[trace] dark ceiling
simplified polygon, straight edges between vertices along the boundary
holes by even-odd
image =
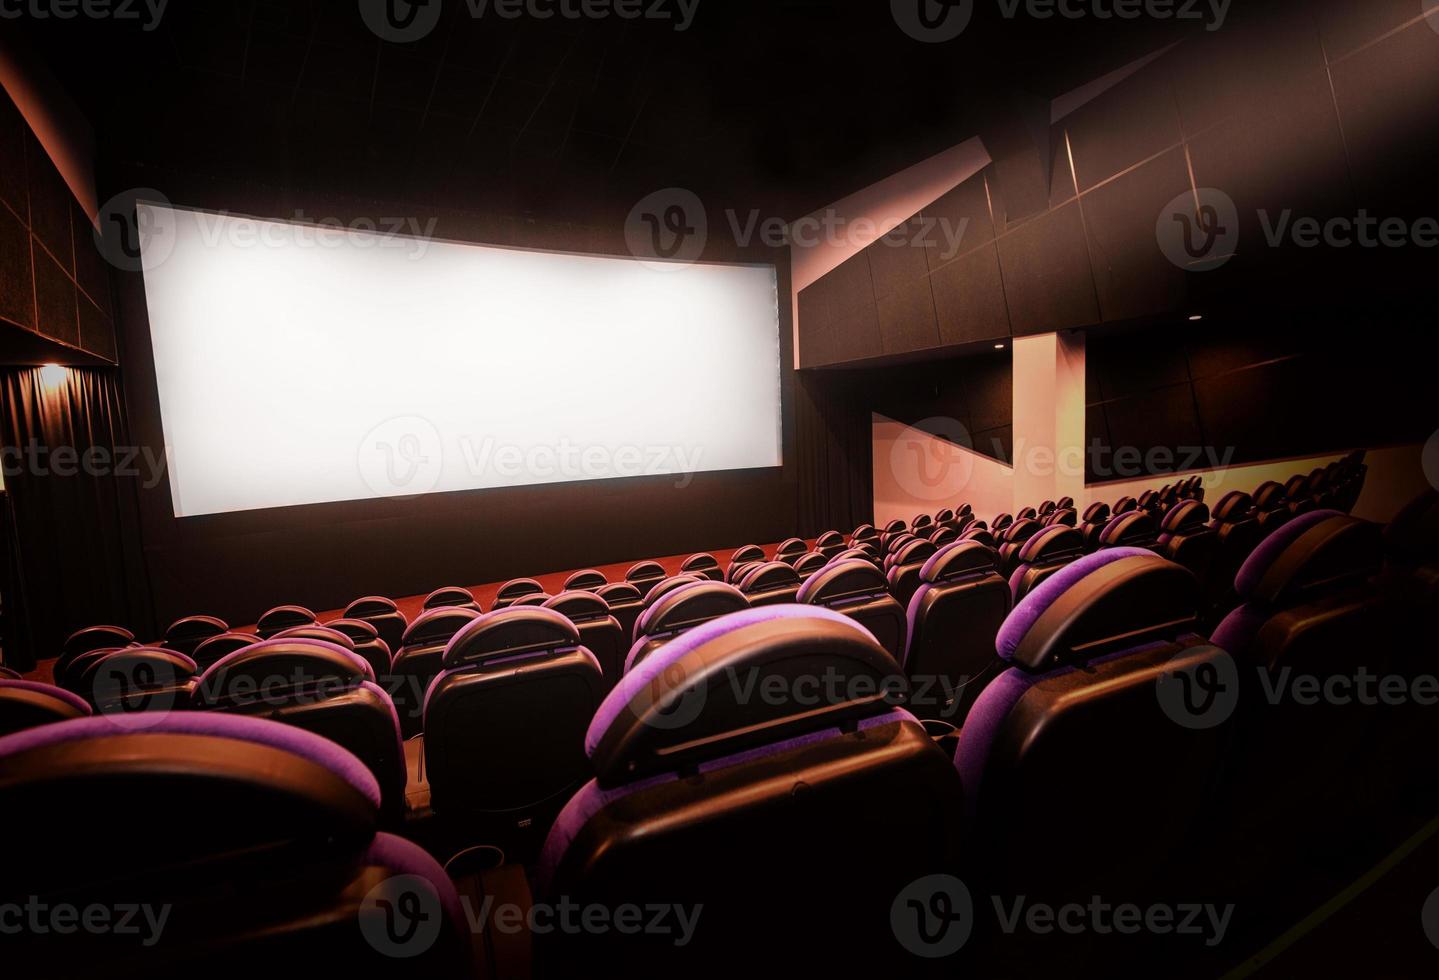
[[[846,3],[811,0],[700,0],[688,31],[665,21],[471,17],[467,0],[443,0],[441,22],[425,39],[405,45],[382,41],[364,25],[357,0],[171,0],[156,31],[119,21],[25,20],[18,25],[97,127],[104,193],[115,190],[117,163],[283,188],[292,195],[341,193],[372,199],[575,218],[612,212],[661,187],[684,186],[723,207],[755,208],[787,219],[804,214],[977,133],[986,116],[1018,92],[1048,98],[1067,91],[1200,28],[1173,22],[1004,18],[999,0],[978,0],[973,22],[960,38],[944,44],[918,43],[899,29],[886,0]]]

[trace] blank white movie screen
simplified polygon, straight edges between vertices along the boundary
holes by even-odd
[[[374,231],[269,221],[144,204],[139,207],[141,254],[175,515],[182,517],[338,501],[615,478],[667,476],[683,486],[694,473],[781,466],[782,460],[777,274],[772,266],[688,264],[469,245]]]

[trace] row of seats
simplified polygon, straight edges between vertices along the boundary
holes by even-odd
[[[879,638],[849,615],[807,604],[746,607],[698,625],[652,650],[610,689],[575,738],[587,781],[564,802],[530,877],[536,897],[581,907],[704,906],[691,942],[677,948],[672,935],[579,931],[537,934],[537,969],[548,976],[701,965],[703,973],[739,970],[756,949],[799,949],[816,969],[912,968],[896,938],[895,898],[927,874],[958,873],[978,895],[1025,895],[1036,901],[1125,900],[1205,874],[1223,883],[1244,869],[1236,842],[1282,850],[1295,823],[1331,830],[1329,801],[1349,791],[1374,718],[1343,712],[1304,713],[1243,692],[1286,670],[1346,674],[1392,647],[1377,641],[1432,615],[1439,560],[1439,493],[1425,496],[1388,530],[1328,509],[1288,520],[1243,562],[1233,586],[1242,603],[1207,640],[1198,626],[1203,592],[1194,572],[1148,548],[1113,546],[1077,558],[1036,584],[1004,617],[990,651],[1000,664],[975,697],[957,741],[928,730]],[[454,885],[423,855],[380,832],[380,784],[351,754],[294,727],[226,713],[168,712],[133,730],[94,717],[57,722],[0,739],[0,833],[41,818],[65,848],[19,853],[0,886],[0,903],[21,896],[155,895],[196,910],[155,954],[129,949],[177,976],[205,963],[204,943],[278,945],[286,955],[323,952],[327,965],[363,962],[402,932],[372,937],[356,898],[390,874],[421,882],[435,909],[436,935],[424,976],[465,976],[467,943]],[[451,694],[479,699],[464,715],[489,715],[531,667],[595,677],[573,623],[551,610],[521,607],[479,616],[449,643],[428,712]],[[1190,690],[1219,676],[1239,683],[1239,711],[1204,725]],[[529,746],[535,727],[516,709],[491,747]],[[109,801],[122,789],[127,802],[98,835],[86,800]],[[175,827],[162,848],[113,849],[113,840],[146,840],[156,826]],[[823,673],[836,681],[818,706],[809,681]],[[990,552],[973,541],[946,545],[945,555]],[[734,677],[747,677],[763,699],[737,695]],[[87,943],[59,952],[93,964]],[[320,641],[274,639],[272,650]]]

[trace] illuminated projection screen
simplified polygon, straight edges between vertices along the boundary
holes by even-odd
[[[142,263],[175,515],[183,517],[328,502],[662,474],[682,486],[696,472],[776,467],[782,464],[777,276],[773,266],[659,263],[622,258],[489,247],[140,205]]]

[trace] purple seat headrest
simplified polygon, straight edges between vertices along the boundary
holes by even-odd
[[[578,628],[570,619],[553,609],[541,607],[516,606],[480,616],[463,627],[447,644],[442,661],[442,669],[448,670],[519,656],[580,647],[581,640]]]
[[[229,631],[229,626],[225,621],[213,616],[198,615],[183,618],[172,623],[165,633],[165,641],[167,645],[190,645]]]
[[[878,567],[877,559],[869,550],[861,548],[850,548],[837,554],[830,559],[829,564],[832,564],[851,559],[864,561]]]
[[[927,514],[919,514],[910,520],[910,528],[916,528],[927,527],[934,523],[933,518]]]
[[[883,543],[884,548],[886,555],[893,555],[910,542],[922,539],[908,530],[888,537]]]
[[[717,560],[713,555],[706,553],[699,553],[689,557],[681,564],[680,569],[681,574],[692,573],[703,573],[713,570],[718,570],[720,566]]]
[[[408,625],[401,640],[402,649],[410,647],[429,646],[447,642],[462,628],[482,614],[476,610],[459,607],[445,607],[424,612]]]
[[[1016,521],[1031,520],[1038,517],[1038,510],[1034,507],[1025,507],[1016,512],[1014,519]]]
[[[1154,542],[1158,534],[1154,519],[1148,511],[1137,509],[1114,515],[1100,534],[1099,541],[1102,547],[1120,547],[1146,544]]]
[[[1192,629],[1199,602],[1199,584],[1192,572],[1143,548],[1112,548],[1079,558],[1057,571],[1018,602],[997,634],[996,653],[1003,659],[1029,671],[1047,671],[1059,665],[1085,661],[1163,637],[1172,638]]]
[[[1246,519],[1251,515],[1254,508],[1254,502],[1248,493],[1236,490],[1226,493],[1216,506],[1212,515],[1214,519],[1222,523],[1231,523]]]
[[[210,638],[196,647],[192,657],[198,664],[212,664],[230,654],[261,641],[258,635],[234,632]]]
[[[1287,499],[1297,499],[1305,495],[1308,478],[1306,475],[1298,475],[1298,474],[1289,478],[1284,487]]]
[[[924,539],[917,539],[908,542],[896,552],[894,552],[891,567],[900,567],[925,562],[933,556],[938,550],[932,542]]]
[[[1266,512],[1276,509],[1284,504],[1287,498],[1284,487],[1275,481],[1265,481],[1255,492],[1253,496],[1255,507],[1262,512]]]
[[[604,574],[594,569],[585,569],[574,573],[566,579],[563,588],[564,592],[577,591],[592,591],[609,583]]]
[[[665,577],[665,569],[657,562],[651,560],[637,563],[631,566],[625,574],[625,582],[644,581]]]
[[[706,623],[662,646],[623,677],[595,714],[584,741],[600,786],[616,786],[668,772],[692,771],[707,762],[891,711],[890,700],[904,697],[904,683],[893,661],[868,631],[850,618],[824,608],[805,605],[780,605],[743,610]],[[792,682],[821,668],[839,680],[833,689],[846,695],[817,707],[813,696],[797,697],[800,686]],[[760,690],[795,691],[797,696],[748,699],[735,694],[734,676],[752,678]]]
[[[749,608],[749,598],[736,587],[723,582],[704,581],[676,589],[661,597],[640,616],[636,626],[636,636],[654,637],[688,629],[722,616]]]
[[[122,627],[103,625],[97,625],[78,630],[68,636],[62,647],[62,656],[73,656],[99,649],[127,646],[135,642],[134,634],[129,630]]]
[[[1073,508],[1057,508],[1048,515],[1045,520],[1045,526],[1060,525],[1075,527],[1078,523],[1078,514]]]
[[[594,592],[584,591],[568,591],[546,601],[542,607],[557,612],[575,624],[606,620],[610,615],[610,607],[608,602]]]
[[[815,551],[806,553],[795,560],[793,566],[796,572],[802,579],[825,567],[829,562],[829,558],[821,552]]]
[[[637,586],[628,581],[620,583],[612,583],[597,590],[592,594],[603,600],[610,607],[618,605],[641,602],[643,597]]]
[[[1133,496],[1125,496],[1120,498],[1115,504],[1112,509],[1112,515],[1117,516],[1134,510],[1138,508],[1138,502]]]
[[[967,539],[944,546],[938,550],[926,561],[919,574],[920,581],[929,585],[956,580],[993,572],[998,565],[998,558],[994,550],[977,540]]]
[[[1353,518],[1333,510],[1315,510],[1294,518],[1270,534],[1247,558],[1236,577],[1235,590],[1242,598],[1274,605],[1290,602],[1307,595],[1352,585],[1376,573],[1383,558],[1383,532],[1378,525]]]
[[[956,516],[952,509],[942,509],[934,515],[934,523],[944,524],[954,521]]]
[[[398,613],[398,607],[394,600],[379,596],[368,596],[354,600],[344,611],[345,618],[360,618],[364,619]]]
[[[955,527],[946,525],[937,530],[930,536],[929,541],[937,548],[956,541],[961,537],[960,531]]]
[[[887,592],[887,584],[884,574],[871,562],[861,558],[841,559],[837,558],[809,577],[800,588],[796,599],[796,603],[823,606],[832,606],[857,597],[871,596]]]
[[[804,554],[808,551],[808,546],[804,540],[797,538],[790,538],[780,543],[776,549],[776,557],[783,556],[796,556]]]
[[[817,547],[826,548],[843,546],[844,542],[843,537],[838,531],[827,531],[820,535],[816,542]]]
[[[1069,496],[1062,496],[1057,502],[1057,509],[1075,509],[1075,501],[1073,497]]]
[[[342,618],[328,622],[325,626],[346,636],[357,646],[378,639],[378,630],[371,622],[359,619]]]
[[[986,528],[975,526],[965,531],[961,536],[961,542],[973,541],[979,543],[990,549],[996,549],[999,543],[993,532]]]
[[[1022,543],[1037,533],[1042,527],[1039,521],[1032,518],[1019,518],[1006,528],[1002,536],[1003,543],[1008,544]]]
[[[1168,510],[1161,523],[1161,532],[1167,534],[1191,534],[1207,529],[1210,518],[1209,508],[1202,502],[1183,498]]]
[[[754,562],[761,562],[765,560],[765,553],[758,545],[747,545],[739,548],[732,554],[730,563],[732,567]]]
[[[497,601],[512,602],[527,595],[544,592],[543,586],[534,578],[521,578],[512,580],[504,584],[497,592]]]
[[[1083,521],[1085,525],[1107,524],[1111,517],[1110,505],[1100,502],[1096,502],[1089,505],[1084,512]]]
[[[973,509],[971,505],[965,502],[955,509],[955,514],[956,518],[962,518],[970,516],[973,514]]]
[[[464,607],[477,605],[474,596],[469,590],[459,587],[443,587],[430,593],[425,599],[422,606],[424,610],[449,607]]]
[[[317,618],[313,612],[305,607],[291,604],[276,607],[269,610],[261,616],[257,623],[258,629],[276,631],[300,625],[317,622]]]
[[[1081,554],[1084,550],[1084,537],[1077,529],[1066,525],[1056,524],[1044,528],[1028,539],[1021,547],[1018,553],[1018,561],[1025,564],[1046,563]]]
[[[644,597],[645,607],[651,606],[661,597],[679,588],[689,585],[713,581],[706,576],[698,574],[683,574],[667,578],[653,585]]]
[[[353,650],[356,642],[346,632],[317,624],[294,627],[275,634],[269,639],[306,639],[335,644],[349,650]]]
[[[16,671],[8,667],[0,666],[0,679],[11,680],[18,680],[22,679],[20,674]]]
[[[53,715],[53,721],[63,721],[91,715],[93,710],[86,701],[75,693],[50,685],[21,679],[17,677],[0,677],[0,702],[7,700],[24,700],[37,713],[43,712],[48,715]],[[4,710],[0,708],[0,730],[2,730],[6,720]]]
[[[553,597],[547,593],[542,592],[540,593],[531,593],[521,598],[510,604],[513,607],[541,607]]]
[[[850,542],[871,541],[876,541],[879,536],[878,530],[872,525],[866,524],[862,524],[855,529],[850,538]]]
[[[281,698],[293,695],[314,695],[350,690],[376,680],[371,665],[352,650],[334,643],[302,638],[272,639],[250,645],[217,661],[204,672],[195,693],[196,704],[206,708],[245,703],[258,699]]]
[[[898,533],[907,530],[907,526],[903,520],[899,519],[893,519],[886,524],[884,528],[884,533]]]

